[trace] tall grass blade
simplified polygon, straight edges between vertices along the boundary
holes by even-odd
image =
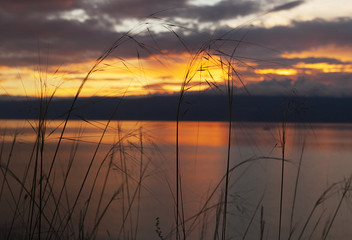
[[[257,214],[257,212],[264,198],[264,194],[263,194],[256,207],[253,213],[249,223],[248,224],[244,234],[243,235],[242,240],[245,240],[249,231],[250,228],[252,224],[256,214]]]
[[[294,231],[293,226],[293,220],[295,208],[297,193],[299,180],[301,168],[303,156],[303,154],[305,146],[305,140],[302,145],[301,151],[298,168],[296,178],[294,190],[293,200],[291,210],[290,222],[289,231],[289,235],[288,239],[290,240]]]
[[[281,129],[282,130],[281,143],[281,150],[282,148],[281,155],[282,159],[281,164],[281,175],[280,194],[280,198],[279,217],[278,238],[278,240],[282,239],[281,238],[282,218],[283,202],[284,190],[284,186],[285,166],[285,160],[286,140],[286,132],[287,120],[287,116],[289,109],[289,101],[287,106],[283,111],[283,117]]]
[[[337,207],[336,208],[332,218],[330,222],[329,223],[327,230],[323,239],[325,240],[327,237],[329,233],[337,215],[340,209],[342,202],[345,198],[346,194],[351,190],[352,177],[351,177],[345,181],[342,195],[339,202]]]

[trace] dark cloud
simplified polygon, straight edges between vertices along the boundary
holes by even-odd
[[[255,28],[249,32],[246,38],[247,40],[281,51],[294,51],[298,52],[320,46],[331,44],[338,46],[352,46],[352,19],[348,18],[343,18],[330,22],[319,19],[302,22],[293,22],[291,26],[279,26],[268,29],[266,28]]]
[[[323,72],[319,72],[314,75],[314,80],[316,80],[325,84],[329,86],[337,86],[341,89],[348,88],[351,86],[352,86],[352,73],[344,72],[329,72],[327,73]],[[352,97],[352,93],[351,91],[351,95]]]
[[[333,85],[326,83],[321,82],[307,79],[303,77],[301,77],[296,80],[291,79],[279,80],[281,81],[275,79],[271,80],[265,80],[260,82],[247,84],[246,89],[253,95],[269,96],[286,94],[284,95],[290,95],[294,94],[298,96],[312,96],[310,97],[319,96],[344,97],[350,97],[352,94],[352,84],[342,85]],[[240,94],[247,94],[243,88],[239,88],[237,92]],[[351,76],[349,76],[350,81],[351,80]]]
[[[32,65],[38,62],[39,52],[47,54],[50,59],[49,64],[56,65],[95,59],[117,39],[122,36],[124,32],[116,32],[113,24],[123,19],[144,17],[161,10],[167,10],[156,15],[171,19],[176,16],[181,17],[193,18],[199,21],[214,21],[257,12],[264,8],[265,3],[250,1],[235,1],[225,0],[213,6],[189,6],[186,0],[153,0],[149,1],[137,0],[90,2],[69,0],[65,1],[53,0],[42,1],[38,0],[32,1],[30,5],[26,0],[6,1],[0,2],[0,28],[3,32],[0,36],[0,64],[11,66]],[[291,26],[282,26],[270,28],[248,27],[236,32],[228,26],[223,26],[216,29],[205,29],[199,30],[197,24],[190,29],[185,29],[180,26],[166,25],[178,34],[171,32],[153,33],[149,25],[139,25],[129,33],[133,38],[126,37],[121,48],[117,49],[115,56],[124,58],[135,57],[138,53],[140,57],[147,57],[161,51],[169,53],[180,53],[186,51],[185,44],[188,49],[195,50],[212,39],[217,41],[212,42],[212,48],[229,53],[240,43],[235,55],[242,61],[255,61],[262,66],[275,66],[277,62],[283,64],[291,65],[302,59],[279,59],[281,53],[293,51],[297,52],[319,46],[330,44],[342,46],[352,46],[352,19],[340,19],[333,22],[329,22],[318,19],[310,22],[293,22]],[[89,19],[73,20],[63,19],[59,16],[65,10],[84,9],[88,15]],[[300,5],[303,1],[294,1],[275,8],[278,9],[287,9]],[[305,63],[324,61],[331,63],[338,60],[328,59],[312,59],[303,59]],[[160,27],[166,26],[164,21],[160,21]],[[27,13],[22,15],[17,12],[22,10]]]
[[[274,12],[286,10],[289,10],[303,4],[305,2],[303,1],[291,1],[293,2],[289,2],[278,6],[273,8],[270,12]]]
[[[215,21],[243,16],[250,14],[258,14],[267,11],[268,6],[273,5],[270,0],[261,1],[233,0],[223,0],[211,6],[205,5],[190,5],[188,0],[129,0],[107,1],[97,1],[93,0],[89,1],[81,0],[31,0],[30,2],[26,0],[2,0],[0,3],[0,12],[2,11],[11,14],[16,14],[21,17],[36,16],[44,17],[50,14],[57,14],[64,11],[82,9],[92,17],[99,17],[107,15],[116,22],[120,22],[125,19],[142,19],[158,12],[160,16],[173,18],[178,17],[190,19],[196,19],[200,21]],[[284,4],[280,2],[274,4],[282,4],[272,10],[275,11],[293,8],[304,2],[300,1],[295,1]]]
[[[8,13],[15,13],[22,17],[41,14],[46,14],[65,10],[72,9],[79,5],[80,0],[33,0],[29,1],[25,0],[2,0],[0,3],[0,9]]]
[[[206,6],[201,6],[189,5],[186,0],[166,0],[162,1],[158,0],[145,1],[141,0],[134,0],[132,1],[113,1],[104,3],[98,6],[98,8],[101,12],[109,14],[111,18],[117,19],[130,18],[128,19],[136,18],[138,19],[147,17],[154,13],[158,13],[158,16],[172,18],[176,17],[197,20],[201,22],[210,22],[233,18],[263,11],[261,2],[255,1],[242,1],[224,0],[212,6],[204,5]]]
[[[99,28],[99,23],[93,20],[82,23],[77,21],[59,20],[50,20],[44,21],[38,18],[33,18],[28,21],[21,19],[3,19],[0,23],[0,29],[3,29],[5,33],[0,35],[0,51],[0,64],[5,65],[30,65],[37,62],[39,53],[42,52],[53,58],[51,64],[62,64],[72,62],[80,62],[89,59],[96,59],[103,49],[110,43],[120,35],[106,29]]]
[[[147,17],[153,14],[159,13],[163,17],[163,13],[168,16],[176,14],[172,10],[185,7],[187,4],[187,0],[165,0],[161,1],[159,0],[147,0],[149,1],[141,0],[121,0],[119,1],[110,1],[104,2],[100,4],[94,9],[87,7],[87,9],[91,9],[91,11],[98,11],[101,13],[108,14],[111,18],[120,20],[121,19],[142,19]]]
[[[243,16],[258,12],[261,10],[261,6],[258,2],[250,1],[234,1],[229,0],[225,1],[222,1],[217,4],[213,6],[201,6],[199,7],[195,6],[187,7],[181,10],[176,12],[177,15],[181,17],[186,18],[192,19],[192,18],[196,19],[201,22],[212,22],[216,21],[236,18],[240,16]]]
[[[162,1],[158,0],[151,0],[147,1],[141,0],[126,0],[124,1],[118,1],[104,2],[100,4],[93,11],[97,9],[115,19],[128,18],[138,18],[136,19],[144,18],[154,13],[158,12],[160,16],[171,18],[177,17],[181,18],[197,20],[200,22],[212,22],[216,21],[236,18],[240,16],[245,16],[251,14],[260,14],[268,10],[268,3],[272,2],[269,0],[264,1],[232,0],[224,0],[219,2],[214,5],[190,5],[187,0],[166,0]],[[304,3],[304,1],[294,1],[282,4],[282,2],[276,3],[271,3],[270,5],[274,4],[278,5],[268,12],[274,12],[284,10],[288,10],[298,6]]]

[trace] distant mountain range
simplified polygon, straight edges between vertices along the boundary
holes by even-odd
[[[232,119],[235,121],[255,121],[280,122],[284,120],[291,122],[352,122],[352,98],[314,97],[255,96],[245,96],[234,96],[232,100]],[[159,120],[172,121],[176,120],[178,104],[178,95],[155,96],[133,97],[120,98],[110,97],[107,98],[101,97],[80,98],[75,104],[71,117],[73,119],[100,119],[102,120],[111,118],[115,120]],[[214,95],[204,95],[190,94],[185,96],[180,107],[180,119],[187,121],[228,121],[229,117],[229,100],[226,96]],[[42,102],[42,111],[40,101],[32,98],[28,99],[12,97],[0,98],[0,119],[37,119],[39,115],[40,111],[45,112],[47,104]],[[45,114],[48,119],[61,119],[65,118],[72,104],[73,99],[69,98],[54,98],[48,105],[48,110]]]

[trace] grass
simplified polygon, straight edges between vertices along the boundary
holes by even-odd
[[[246,43],[245,39],[246,33],[241,33],[241,27],[219,37],[205,41],[197,50],[192,50],[176,29],[175,25],[161,21],[161,26],[169,30],[190,55],[189,62],[180,89],[177,109],[175,109],[175,154],[173,158],[174,173],[161,178],[163,167],[162,161],[171,160],[162,158],[157,147],[149,140],[148,131],[137,125],[126,131],[122,125],[113,121],[123,98],[116,105],[108,120],[102,123],[82,118],[80,129],[73,138],[67,131],[76,122],[72,120],[78,99],[90,76],[100,70],[105,60],[125,44],[133,42],[136,46],[138,58],[141,52],[153,53],[158,50],[158,46],[150,46],[138,40],[138,34],[149,33],[155,43],[157,39],[151,35],[148,20],[120,37],[96,59],[91,68],[83,79],[63,120],[59,122],[48,120],[47,116],[57,89],[48,91],[46,79],[40,78],[39,111],[38,120],[27,120],[35,137],[28,154],[17,159],[15,152],[22,147],[17,131],[8,141],[8,133],[4,130],[0,152],[0,166],[2,177],[0,199],[2,206],[8,206],[6,218],[1,227],[0,239],[144,239],[251,239],[255,237],[259,239],[273,238],[282,239],[308,239],[319,236],[321,240],[328,238],[344,203],[350,200],[351,177],[329,185],[318,198],[307,215],[297,215],[299,192],[306,143],[302,144],[297,171],[294,180],[293,195],[284,184],[288,184],[287,166],[294,165],[294,159],[287,159],[287,118],[289,114],[297,114],[300,106],[290,99],[282,110],[283,114],[282,126],[277,139],[282,152],[278,157],[271,154],[246,157],[235,156],[234,127],[233,104],[236,86],[242,86],[249,95],[243,76],[238,70],[238,66],[252,67],[245,60],[236,56],[236,50]],[[182,141],[183,118],[197,101],[189,103],[187,95],[199,87],[208,86],[207,90],[199,91],[199,99],[208,90],[224,96],[224,102],[228,107],[228,116],[225,159],[216,159],[220,162],[224,160],[224,167],[217,180],[198,203],[198,209],[189,209],[189,187],[192,183],[186,173],[187,168]],[[266,164],[275,167],[281,164],[277,181],[279,183],[278,224],[274,226],[276,234],[269,231],[270,215],[265,204],[266,190],[261,189],[260,197],[253,202],[238,203],[238,198],[246,199],[250,193],[240,192],[239,183],[246,172]],[[147,193],[156,198],[158,194],[171,195],[172,203],[157,203],[169,207],[174,214],[168,214],[168,220],[158,216],[152,219],[144,219],[145,203]],[[153,222],[153,236],[145,236],[143,224]],[[96,134],[93,142],[89,141],[89,132],[85,133],[85,128],[94,129]],[[162,192],[161,185],[166,183],[170,191]],[[23,171],[17,170],[19,162],[25,163]],[[285,214],[285,206],[290,206],[290,214]],[[214,70],[222,72],[220,77],[215,77]],[[110,224],[111,218],[117,221],[118,225]],[[112,136],[114,140],[109,142],[105,139]],[[331,215],[326,217],[325,213],[330,211]],[[120,59],[124,64],[128,60]],[[53,122],[58,126],[50,126]]]

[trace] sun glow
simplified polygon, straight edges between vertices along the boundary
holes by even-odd
[[[270,74],[283,75],[287,76],[291,75],[295,75],[297,74],[297,70],[293,69],[257,69],[256,68],[255,73],[260,74]]]
[[[227,79],[231,79],[235,76],[224,60],[217,56],[206,55],[193,56],[189,53],[175,54],[167,52],[162,52],[157,55],[152,55],[146,58],[133,58],[125,59],[111,58],[104,61],[94,70],[85,83],[80,96],[110,96],[133,95],[165,94],[176,93],[180,91],[182,83],[186,83],[185,91],[200,91],[210,88],[216,88],[225,84]],[[48,66],[45,70],[40,70],[37,66],[18,68],[0,67],[0,79],[2,86],[0,94],[23,96],[38,96],[44,87],[45,93],[49,95],[55,92],[55,96],[66,97],[71,97],[75,95],[83,80],[94,64],[94,61],[65,65],[60,68],[56,66]],[[245,82],[265,80],[268,76],[280,78],[295,77],[301,73],[312,76],[318,72],[329,73],[352,73],[352,64],[343,61],[352,58],[346,54],[347,49],[328,45],[326,53],[321,47],[300,53],[285,53],[281,57],[292,58],[303,58],[300,62],[290,68],[268,68],[251,70],[248,66],[234,66],[237,72],[241,72]],[[313,57],[326,62],[312,63],[305,63],[304,59]],[[332,63],[327,63],[330,59]]]
[[[339,72],[352,73],[352,64],[346,64],[348,65],[341,64],[337,64],[319,63],[310,64],[302,63],[298,63],[295,67],[303,69],[311,69],[320,70],[325,73],[334,73]]]
[[[111,59],[107,60],[92,71],[84,85],[80,96],[97,96],[140,95],[159,93],[174,93],[180,91],[183,82],[187,82],[187,91],[195,90],[200,91],[223,83],[228,76],[226,67],[221,66],[219,59],[215,56],[211,59],[204,58],[201,56],[190,64],[191,55],[186,53],[184,54],[166,54],[154,55],[144,59],[133,58],[124,60],[118,59]],[[50,96],[55,90],[55,95],[65,97],[74,96],[82,82],[85,78],[95,62],[84,62],[74,64],[66,65],[59,68],[55,66],[49,67],[44,71],[40,71],[37,67],[29,68],[21,68],[17,69],[8,67],[0,69],[2,73],[0,80],[3,86],[3,94],[16,95],[38,96],[38,90],[45,86],[45,93]],[[22,83],[23,87],[19,87]]]
[[[327,46],[323,46],[315,48],[300,52],[295,52],[285,53],[281,55],[282,57],[287,58],[307,58],[311,57],[316,58],[327,58],[336,59],[342,61],[352,61],[352,54],[347,54],[352,52],[352,48],[345,46],[325,45]]]

